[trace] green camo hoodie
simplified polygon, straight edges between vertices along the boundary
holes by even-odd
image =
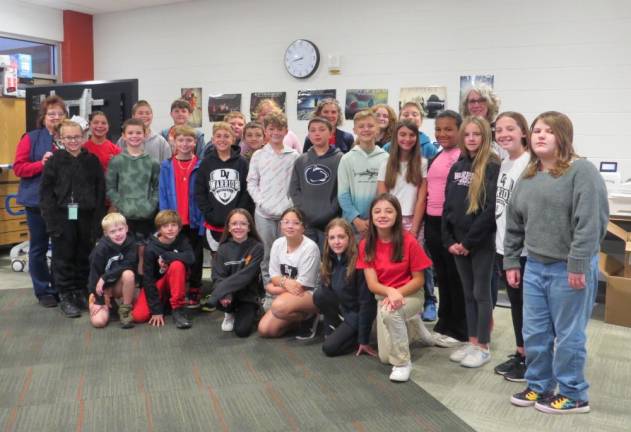
[[[128,219],[149,219],[153,217],[158,207],[158,194],[159,164],[147,154],[139,156],[132,156],[126,151],[114,157],[110,162],[106,178],[106,185],[107,195],[113,206]]]

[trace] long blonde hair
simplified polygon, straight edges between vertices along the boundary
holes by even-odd
[[[480,210],[486,198],[485,174],[488,164],[494,162],[499,164],[500,160],[498,156],[493,152],[491,145],[491,140],[492,134],[490,126],[486,119],[479,117],[468,117],[464,119],[459,132],[459,146],[462,153],[468,155],[468,151],[465,145],[465,129],[470,123],[475,125],[480,129],[482,142],[473,160],[472,167],[472,177],[467,196],[469,201],[469,205],[466,214],[473,214]]]
[[[571,121],[568,116],[562,113],[554,111],[547,111],[537,116],[532,122],[530,131],[531,135],[536,123],[540,120],[550,127],[556,139],[557,149],[555,166],[549,170],[549,174],[554,177],[560,177],[569,169],[572,161],[579,157],[575,152],[573,145],[573,126]],[[524,173],[524,178],[530,178],[535,176],[540,166],[540,160],[533,150],[532,145],[530,148],[531,160]]]

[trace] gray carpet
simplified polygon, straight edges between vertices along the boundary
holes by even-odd
[[[221,313],[203,314],[196,317],[192,330],[176,330],[169,316],[166,327],[158,329],[143,325],[124,332],[114,323],[104,330],[91,329],[86,315],[74,320],[63,318],[57,309],[45,310],[37,306],[30,290],[7,290],[0,293],[0,431],[331,431],[471,431],[470,427],[414,383],[394,384],[388,381],[389,368],[372,358],[348,356],[332,359],[323,356],[319,344],[303,345],[291,339],[262,340],[255,334],[244,340],[220,331]]]

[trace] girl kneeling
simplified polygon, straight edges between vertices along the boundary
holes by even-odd
[[[280,223],[283,236],[273,242],[270,253],[270,263],[269,267],[270,281],[265,288],[268,293],[275,297],[270,308],[259,322],[258,331],[262,337],[279,337],[296,325],[310,318],[308,333],[305,338],[312,338],[315,334],[319,317],[312,296],[316,282],[320,261],[319,249],[316,243],[304,236],[304,217],[301,211],[295,208],[289,208],[282,213]]]
[[[355,269],[357,257],[357,248],[354,234],[350,225],[344,218],[334,218],[327,226],[325,230],[325,242],[321,270],[322,287],[314,292],[314,302],[324,317],[325,331],[325,340],[322,348],[324,353],[331,357],[350,353],[355,349],[357,355],[365,353],[376,357],[376,353],[369,344],[370,333],[376,312],[376,305],[374,297],[368,289],[363,271]]]
[[[414,237],[403,230],[400,204],[396,198],[386,192],[374,199],[370,207],[369,226],[366,238],[360,242],[357,269],[363,269],[369,289],[374,293],[379,303],[377,315],[377,329],[379,357],[382,362],[392,364],[393,368],[390,377],[391,381],[408,381],[411,371],[409,343],[415,340],[432,341],[431,335],[421,321],[419,315],[423,302],[421,289],[424,283],[423,270],[431,266],[431,262]]]
[[[258,314],[258,307],[262,293],[262,284],[260,266],[264,252],[261,240],[256,230],[251,214],[245,209],[238,208],[232,210],[228,215],[216,256],[213,260],[212,278],[214,283],[214,288],[209,300],[210,305],[226,313],[221,327],[222,331],[229,332],[234,331],[238,337],[249,337]]]

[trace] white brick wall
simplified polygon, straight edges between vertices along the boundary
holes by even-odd
[[[579,152],[595,161],[619,160],[625,177],[631,177],[631,87],[631,2],[624,0],[577,1],[465,0],[428,1],[424,0],[362,1],[233,0],[228,2],[202,1],[95,16],[95,79],[140,78],[140,96],[154,104],[156,129],[170,124],[168,113],[170,102],[179,95],[179,87],[203,87],[204,108],[209,93],[243,93],[243,111],[249,106],[249,94],[253,91],[287,91],[289,125],[302,139],[307,124],[296,120],[296,90],[311,88],[336,88],[341,101],[347,88],[389,88],[389,104],[396,106],[400,87],[434,85],[448,86],[448,107],[457,110],[459,75],[489,73],[495,74],[495,88],[502,100],[501,109],[522,111],[530,121],[541,111],[555,109],[567,113],[575,123],[575,145]],[[306,81],[295,80],[285,72],[282,61],[285,48],[295,38],[308,38],[319,46],[323,58],[319,71]],[[340,54],[342,59],[342,75],[328,76],[326,54]],[[422,128],[433,137],[433,124],[428,120]],[[209,122],[204,118],[204,130],[209,131]],[[344,127],[349,131],[352,126],[348,121]]]

